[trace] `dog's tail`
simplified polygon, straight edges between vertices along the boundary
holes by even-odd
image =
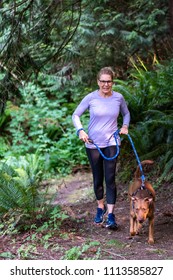
[[[139,165],[138,165],[134,175],[136,180],[138,178],[140,177],[140,170]],[[152,164],[155,162],[151,160],[145,160],[141,162],[142,167],[144,165]]]

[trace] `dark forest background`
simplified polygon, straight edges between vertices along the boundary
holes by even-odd
[[[3,213],[17,207],[32,215],[41,198],[37,186],[44,179],[60,177],[89,166],[85,153],[84,147],[78,139],[71,120],[71,115],[80,100],[88,93],[97,87],[96,76],[101,67],[111,66],[116,74],[114,89],[122,93],[127,101],[131,115],[131,125],[129,131],[141,160],[146,159],[152,159],[156,162],[153,174],[155,181],[155,188],[164,182],[169,185],[168,192],[173,182],[173,55],[173,0],[132,0],[128,1],[118,0],[111,1],[69,0],[1,0],[0,5],[0,149],[0,212]],[[128,140],[125,136],[122,140],[122,147],[120,161],[119,179],[125,182],[133,176],[133,168],[138,164]],[[83,119],[84,126],[87,126],[87,114]]]

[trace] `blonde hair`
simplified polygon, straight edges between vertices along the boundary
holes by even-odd
[[[102,68],[98,73],[97,78],[99,80],[101,76],[101,75],[106,74],[111,76],[112,80],[114,79],[115,74],[111,67],[106,67]]]

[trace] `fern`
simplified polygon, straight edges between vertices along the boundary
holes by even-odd
[[[33,215],[37,207],[42,203],[43,199],[42,195],[38,192],[39,183],[41,179],[41,173],[39,169],[39,157],[32,155],[27,155],[25,159],[21,157],[17,167],[17,161],[12,158],[5,162],[1,162],[0,169],[0,212],[3,213],[11,209],[17,209],[15,208],[22,209],[26,213]]]
[[[159,179],[160,182],[164,181],[168,182],[172,180],[173,178],[173,157],[172,152],[173,151],[169,150],[162,159],[160,163],[161,168],[163,171],[163,172],[160,178]],[[172,147],[173,149],[173,144]]]

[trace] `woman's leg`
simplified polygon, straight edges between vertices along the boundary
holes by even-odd
[[[106,197],[108,208],[108,212],[112,213],[113,212],[116,201],[117,195],[116,183],[115,182],[116,166],[117,158],[116,158],[112,160],[104,160],[105,179],[106,187]],[[116,153],[116,146],[109,146],[111,147],[106,147],[104,150],[104,155],[109,158],[109,157],[113,157]]]
[[[103,159],[98,150],[96,149],[90,149],[86,148],[87,155],[91,166],[93,177],[94,192],[98,203],[98,207],[100,208],[104,208],[104,188],[103,184],[104,176],[103,163]]]
[[[90,163],[93,175],[94,192],[97,200],[97,210],[96,215],[94,219],[94,222],[97,224],[102,224],[104,220],[104,216],[106,212],[106,208],[104,204],[104,190],[103,181],[104,177],[103,160],[102,156],[100,154],[97,149],[88,149],[86,148],[87,153]]]
[[[117,158],[116,158],[112,160],[104,160],[105,177],[106,187],[106,195],[108,214],[108,218],[106,223],[106,227],[112,229],[117,229],[118,227],[115,220],[115,215],[113,214],[115,206],[117,195],[116,183],[115,182],[116,166]],[[113,157],[116,153],[116,146],[113,146],[105,148],[104,153],[106,157]]]

